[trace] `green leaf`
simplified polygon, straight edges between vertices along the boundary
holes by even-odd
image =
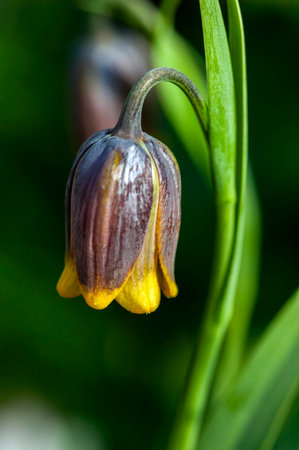
[[[256,294],[259,265],[260,212],[252,175],[246,187],[248,142],[247,91],[246,60],[245,41],[242,18],[238,0],[227,0],[229,25],[229,44],[234,78],[236,107],[237,135],[237,198],[236,221],[235,253],[242,253],[242,259],[235,301],[234,313],[229,328],[221,364],[218,370],[218,377],[215,392],[224,385],[228,383],[239,367],[247,333],[248,325]],[[246,188],[249,188],[247,198],[248,208],[245,212]],[[246,222],[246,234],[244,235],[245,220]]]
[[[228,274],[229,266],[232,259],[234,276],[238,276],[238,268],[234,261],[232,254],[235,238],[236,203],[237,199],[236,184],[237,179],[236,170],[236,159],[237,129],[235,103],[235,91],[231,59],[225,27],[220,6],[218,0],[199,0],[201,11],[207,72],[208,94],[209,128],[208,133],[212,175],[217,217],[215,252],[211,283],[208,299],[208,309],[206,321],[221,323],[221,339],[223,339],[233,310],[234,290],[236,284]],[[226,279],[229,283],[229,289],[225,287]],[[225,288],[228,293],[223,293]]]
[[[234,83],[230,56],[225,27],[218,0],[200,0],[204,38],[208,87],[208,113],[209,119],[208,132],[211,166],[217,215],[217,229],[215,251],[215,259],[207,312],[194,354],[185,393],[173,432],[169,447],[173,450],[190,450],[195,449],[203,421],[218,358],[232,312],[234,293],[238,272],[237,258],[235,258],[232,271],[225,294],[221,294],[226,287],[227,273],[230,268],[231,256],[234,242],[235,224],[236,190],[236,125]]]
[[[299,289],[282,309],[262,336],[246,365],[234,383],[212,412],[210,418],[206,424],[198,449],[211,450],[218,450],[221,441],[221,450],[242,450],[246,448],[253,450],[262,448],[266,449],[270,448],[281,427],[293,400],[298,392],[299,382],[299,329],[298,325],[299,309]]]
[[[205,51],[208,87],[209,125],[209,141],[211,152],[215,193],[217,202],[234,202],[236,199],[235,173],[236,153],[236,123],[234,89],[234,83],[229,48],[224,24],[218,0],[200,0]]]
[[[259,450],[271,450],[276,442],[279,435],[289,415],[297,397],[299,390],[299,378],[297,377],[294,381],[293,385],[290,386],[288,391],[286,395],[279,406],[276,413],[271,425],[267,431]],[[296,417],[298,418],[298,414]]]
[[[247,85],[246,64],[246,60],[245,39],[242,18],[238,0],[227,0],[229,24],[229,43],[232,65],[234,79],[236,106],[237,138],[237,172],[238,176],[237,181],[238,205],[239,215],[241,214],[245,200],[247,163],[248,141]]]

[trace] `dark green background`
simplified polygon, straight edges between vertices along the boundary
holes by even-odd
[[[64,252],[64,190],[74,151],[69,118],[68,69],[70,46],[74,40],[85,32],[87,16],[76,9],[74,3],[61,0],[17,0],[0,4],[0,102],[1,170],[0,323],[0,406],[20,397],[35,398],[52,406],[62,418],[80,417],[97,429],[108,449],[164,449],[190,355],[208,284],[213,244],[213,216],[211,199],[189,159],[164,120],[165,127],[162,131],[180,162],[183,187],[183,217],[176,269],[180,294],[176,300],[163,300],[158,310],[150,316],[131,315],[115,302],[106,310],[96,311],[88,307],[81,298],[70,300],[61,299],[55,291],[55,286],[63,266]],[[260,291],[251,331],[251,341],[258,335],[298,285],[299,127],[298,116],[299,94],[299,8],[296,2],[243,0],[242,4],[247,42],[249,102],[250,151],[263,213],[263,235]],[[182,1],[177,27],[198,48],[202,48],[197,1]],[[294,420],[288,423],[276,448],[296,449],[299,441]]]

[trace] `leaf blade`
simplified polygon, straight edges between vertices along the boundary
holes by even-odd
[[[256,292],[259,267],[258,261],[259,257],[260,226],[261,220],[258,200],[254,185],[252,174],[246,185],[246,180],[248,160],[248,123],[246,55],[244,28],[238,0],[227,0],[229,28],[229,44],[234,78],[236,107],[237,135],[237,180],[236,239],[235,246],[239,247],[238,252],[242,252],[242,258],[236,294],[234,311],[230,325],[222,359],[218,372],[217,382],[215,391],[220,390],[229,382],[239,368],[247,332],[249,320],[256,296]],[[246,211],[246,203],[248,203],[248,207]]]
[[[236,123],[234,89],[234,84],[230,53],[225,28],[219,3],[217,0],[199,0],[200,5],[204,39],[207,72],[208,92],[209,118],[209,140],[211,151],[211,156],[214,175],[214,183],[216,199],[221,202],[234,202],[236,198],[235,175],[236,143]]]
[[[219,448],[219,436],[221,436],[221,449],[226,450],[239,450],[244,449],[244,445],[252,450],[260,448],[275,418],[278,409],[298,380],[299,368],[299,332],[298,323],[294,319],[299,317],[299,289],[288,301],[264,333],[247,363],[234,384],[219,402],[212,413],[200,440],[199,449],[211,450]]]

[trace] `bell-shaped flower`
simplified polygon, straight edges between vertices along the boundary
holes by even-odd
[[[114,299],[127,310],[136,313],[150,313],[160,305],[160,288],[166,297],[174,297],[178,292],[174,277],[174,263],[180,224],[180,177],[178,165],[173,155],[165,145],[145,133],[142,138],[136,139],[114,135],[109,129],[92,135],[82,146],[77,155],[68,180],[66,191],[66,213],[67,245],[65,267],[57,285],[58,293],[64,297],[75,297],[81,294],[92,308],[102,309],[108,306]]]

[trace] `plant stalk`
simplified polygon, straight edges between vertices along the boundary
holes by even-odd
[[[130,91],[120,116],[119,120],[112,133],[116,135],[135,138],[142,138],[141,118],[144,101],[148,93],[154,86],[160,82],[171,82],[180,88],[188,98],[197,116],[201,126],[205,134],[207,133],[208,114],[206,104],[200,92],[191,80],[181,72],[171,68],[163,67],[150,70],[143,76],[137,82]]]

